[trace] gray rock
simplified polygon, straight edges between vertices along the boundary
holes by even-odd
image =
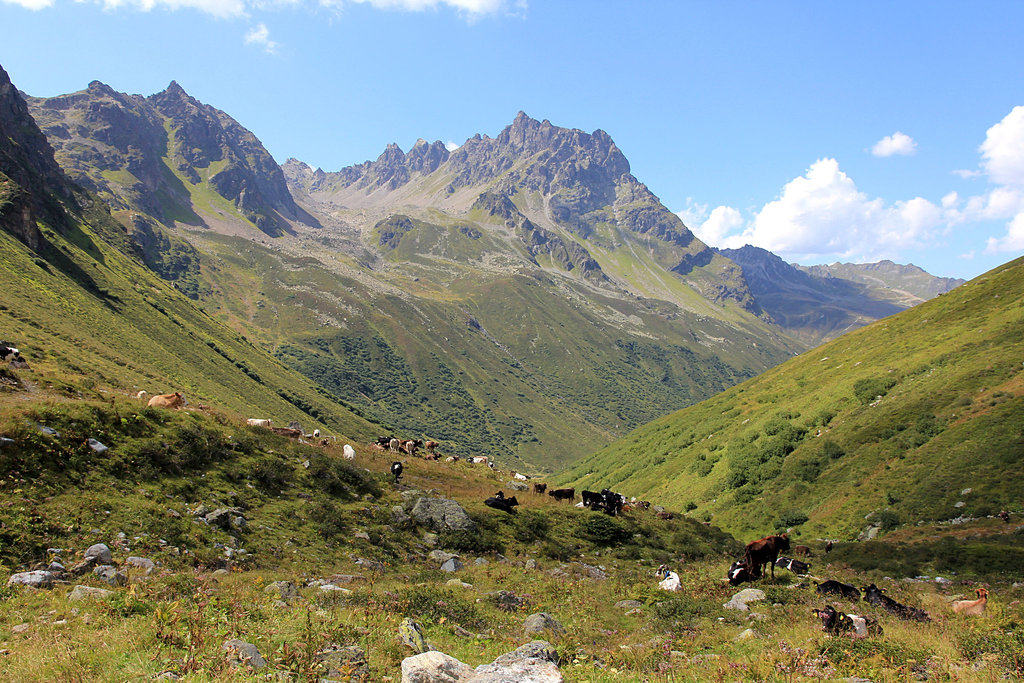
[[[287,603],[300,597],[296,586],[292,581],[277,581],[269,584],[265,587],[264,592],[270,594],[276,595],[277,598]]]
[[[67,600],[72,601],[79,601],[87,599],[92,599],[101,600],[114,596],[115,592],[110,590],[82,585],[76,585],[74,589],[67,595]]]
[[[66,570],[65,566],[58,561],[54,560],[48,565],[47,570],[55,574],[63,574]]]
[[[207,514],[203,518],[208,525],[225,530],[231,529],[232,525],[232,518],[239,511],[229,508],[219,508]]]
[[[488,597],[495,605],[500,610],[512,613],[519,611],[526,603],[525,599],[518,596],[510,591],[502,590],[493,593],[489,593]]]
[[[458,557],[458,554],[435,549],[428,554],[428,558],[433,561],[438,563],[438,567],[451,559]]]
[[[209,514],[210,510],[205,504],[200,504],[199,506],[190,511],[190,514],[196,517],[205,518],[206,515]]]
[[[369,683],[371,674],[364,651],[358,646],[344,646],[330,645],[316,654],[321,683]]]
[[[450,656],[439,652],[429,651],[404,659],[401,665],[402,676],[401,683],[467,683],[476,673],[472,667]]]
[[[331,576],[330,582],[336,584],[340,584],[361,583],[366,581],[365,577],[361,575],[336,574]]]
[[[402,506],[396,505],[391,508],[391,523],[399,527],[403,527],[409,525],[412,521],[412,519]]]
[[[524,567],[528,570],[533,570],[537,569],[537,563],[535,559],[531,558],[526,560]]]
[[[440,568],[443,571],[451,573],[462,570],[464,567],[463,563],[457,557],[453,557],[442,564]]]
[[[101,565],[93,568],[93,573],[103,581],[112,586],[122,586],[128,584],[128,578],[126,574],[120,571],[115,567],[111,565]]]
[[[52,572],[45,570],[36,570],[34,571],[16,573],[10,576],[7,582],[8,587],[19,585],[28,586],[35,588],[51,588],[56,577]]]
[[[504,664],[515,661],[528,658],[539,659],[550,662],[556,665],[560,663],[557,651],[555,647],[546,641],[540,640],[535,640],[521,646],[515,650],[511,652],[501,656],[494,660],[494,664]]]
[[[435,650],[436,649],[426,638],[418,624],[410,618],[405,618],[400,624],[398,633],[398,637],[402,645],[411,649],[417,653],[422,653]]]
[[[544,641],[533,641],[510,653],[500,656],[491,663],[477,667],[469,683],[563,683],[564,679],[557,665],[557,654],[552,646]]]
[[[103,543],[98,543],[89,547],[84,554],[84,560],[98,565],[108,565],[112,563],[112,554],[108,546]]]
[[[635,600],[622,600],[615,603],[614,607],[619,609],[630,610],[639,608],[643,606],[643,603]]]
[[[469,589],[473,588],[473,584],[466,583],[458,579],[454,578],[447,581],[445,585],[451,587],[465,589]]]
[[[486,558],[480,557],[478,557],[474,559],[474,565],[479,566],[484,566],[490,563],[489,562]]]
[[[109,448],[105,445],[97,440],[93,438],[88,438],[86,441],[87,445],[98,454],[102,454],[106,452]]]
[[[736,642],[756,638],[757,634],[752,628],[748,628],[736,636],[733,640]]]
[[[230,667],[235,668],[240,668],[245,667],[254,670],[258,670],[266,667],[266,662],[253,644],[235,639],[226,641],[221,648],[227,653],[227,660]]]
[[[455,531],[472,530],[477,527],[466,511],[456,501],[448,499],[423,497],[418,500],[409,514],[419,523],[429,527],[435,531]]]
[[[372,559],[362,558],[356,558],[355,564],[367,570],[382,574],[385,572],[385,565],[378,561]]]
[[[139,557],[131,556],[125,559],[125,565],[141,570],[144,576],[149,576],[155,568],[155,564],[151,559]]]
[[[733,596],[729,602],[723,605],[724,608],[733,610],[746,611],[750,610],[746,603],[763,600],[767,597],[762,590],[749,588],[740,591]]]
[[[523,628],[525,635],[544,635],[549,637],[556,638],[563,636],[566,632],[561,623],[550,614],[545,612],[529,615],[524,622]]]

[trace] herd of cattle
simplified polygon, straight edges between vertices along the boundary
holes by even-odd
[[[791,550],[795,554],[810,557],[811,549],[807,546],[799,545],[791,547],[788,535],[784,533],[756,540],[745,546],[744,556],[731,564],[726,575],[729,584],[734,586],[762,578],[767,567],[773,579],[776,566],[799,575],[807,575],[811,564],[781,554]],[[585,490],[581,492],[581,503],[575,503],[576,488],[547,489],[546,483],[533,483],[532,490],[535,495],[548,495],[558,501],[568,501],[581,507],[615,516],[632,509],[650,509],[649,501],[627,500],[625,496],[606,488],[598,492]],[[873,582],[862,591],[852,585],[833,580],[826,580],[816,584],[816,591],[822,595],[833,595],[855,601],[863,600],[881,608],[901,619],[927,622],[931,619],[924,610],[899,603],[886,595]],[[881,633],[881,627],[874,618],[855,614],[845,614],[827,604],[824,609],[814,609],[812,613],[821,620],[824,631],[833,634],[848,632],[860,637]],[[409,456],[417,456],[421,448],[425,450],[424,459],[439,460],[438,442],[420,439],[402,439],[392,436],[380,436],[372,446],[378,450],[404,453]],[[987,603],[988,594],[986,588],[977,588],[975,600],[961,600],[953,603],[953,612],[971,615],[982,614]],[[506,497],[502,490],[483,501],[489,507],[513,514],[519,503],[515,496]],[[181,392],[154,396],[147,402],[150,407],[177,408],[188,404]],[[271,420],[250,418],[248,425],[263,427],[282,433],[286,431],[301,434],[299,430],[272,427]],[[658,575],[664,577],[661,586],[672,585],[678,590],[678,575],[661,566]],[[402,461],[394,461],[390,468],[395,484],[399,484],[405,467]],[[469,463],[486,465],[493,469],[495,465],[486,456],[464,459]],[[347,459],[355,458],[355,451],[351,445],[345,443],[344,454]],[[664,519],[671,519],[672,513],[660,510],[657,515]],[[4,355],[17,355],[17,349],[2,348]],[[833,549],[833,541],[828,541],[823,548],[826,554]],[[512,471],[516,479],[529,480],[527,476]],[[458,456],[449,456],[445,460],[452,463],[459,460]],[[312,436],[319,439],[319,430],[315,430]],[[144,390],[137,397],[146,398]]]
[[[786,533],[759,539],[748,544],[745,548],[744,557],[733,562],[727,573],[727,581],[734,586],[747,581],[752,581],[764,577],[764,567],[769,567],[773,578],[775,567],[785,568],[799,575],[807,575],[811,565],[779,554],[790,550],[790,542]],[[816,584],[816,592],[822,595],[834,595],[857,602],[861,600],[880,607],[900,619],[923,622],[931,621],[927,612],[921,609],[902,604],[886,595],[873,583],[862,590],[852,585],[833,580],[827,580]],[[843,614],[828,604],[824,609],[812,611],[822,622],[823,631],[833,634],[848,632],[860,637],[881,633],[881,626],[872,618],[855,614]],[[988,593],[985,588],[977,588],[975,600],[961,600],[953,602],[952,609],[956,614],[978,615],[983,612],[987,603]],[[806,546],[794,546],[792,552],[810,556],[810,549]],[[834,547],[831,540],[823,547],[826,554]]]

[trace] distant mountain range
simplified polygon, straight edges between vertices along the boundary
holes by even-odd
[[[851,327],[888,315],[954,285],[914,269],[851,266],[829,272],[794,267],[761,250],[716,251],[704,244],[636,178],[609,134],[562,128],[520,113],[496,138],[477,135],[451,153],[443,144],[420,141],[407,153],[392,144],[376,160],[328,173],[292,159],[279,167],[254,135],[225,113],[191,98],[176,82],[153,96],[125,95],[95,81],[85,91],[52,98],[23,98],[67,177],[104,201],[121,225],[130,251],[209,314],[385,428],[440,440],[450,452],[488,454],[524,469],[551,470],[660,415],[709,397]],[[13,225],[15,212],[5,210],[0,217]]]

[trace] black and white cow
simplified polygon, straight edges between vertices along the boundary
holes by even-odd
[[[399,484],[399,480],[404,468],[402,462],[398,461],[394,461],[390,468],[391,474],[393,475],[395,484]]]
[[[804,575],[809,571],[811,564],[783,556],[778,558],[775,563],[776,567],[787,569],[795,574]]]
[[[902,619],[919,621],[923,622],[930,621],[930,617],[924,610],[904,605],[883,594],[881,590],[872,583],[864,589],[864,600],[872,604],[880,605],[884,609]]]

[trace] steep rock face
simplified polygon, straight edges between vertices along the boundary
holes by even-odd
[[[192,201],[186,184],[199,185],[205,181],[218,194],[235,204],[240,213],[268,234],[277,235],[289,229],[286,220],[310,220],[295,204],[287,187],[283,172],[256,137],[228,115],[191,97],[174,81],[165,90],[147,98],[119,93],[96,80],[84,91],[51,98],[29,98],[30,108],[45,133],[55,143],[61,164],[87,187],[100,193],[114,209],[130,209],[152,215],[167,225],[177,218],[197,223],[200,219],[192,213]]]
[[[800,269],[817,277],[837,277],[867,285],[872,288],[889,290],[893,297],[905,299],[908,307],[945,293],[963,284],[965,280],[956,278],[937,277],[930,274],[913,264],[901,265],[888,260],[883,260],[875,263],[866,264],[836,263],[828,265],[799,266]]]
[[[66,228],[66,217],[62,202],[74,203],[74,188],[54,159],[53,149],[31,116],[25,100],[11,82],[5,70],[0,66],[0,226],[34,250],[38,250],[44,240],[36,224],[37,218],[60,230]]]

